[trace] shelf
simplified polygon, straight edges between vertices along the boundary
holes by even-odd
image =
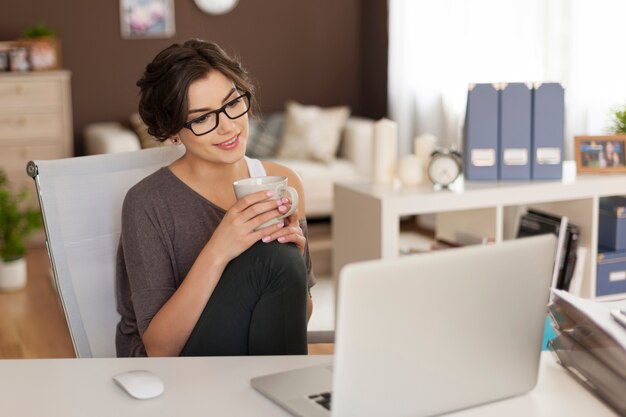
[[[436,213],[437,217],[435,237],[455,241],[455,232],[459,230],[475,235],[488,237],[497,242],[515,238],[520,215],[531,207],[558,215],[565,215],[582,230],[580,245],[588,248],[587,261],[583,271],[583,284],[581,295],[588,298],[596,298],[596,271],[599,197],[626,194],[626,175],[609,175],[582,175],[566,181],[484,182],[466,182],[454,190],[436,190],[429,186],[406,188],[395,186],[376,185],[366,182],[335,185],[335,204],[333,234],[335,246],[333,253],[333,272],[335,276],[344,264],[361,260],[397,257],[402,244],[399,221],[406,216]],[[622,295],[602,296],[597,299],[613,299]]]

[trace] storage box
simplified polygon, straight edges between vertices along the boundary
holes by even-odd
[[[597,267],[596,286],[596,296],[609,295],[611,294],[626,293],[626,251],[621,251],[615,252],[608,248],[599,247],[598,252]]]
[[[608,197],[600,198],[599,217],[599,227],[598,244],[603,247],[611,251],[622,251],[626,250],[626,197],[621,196]]]

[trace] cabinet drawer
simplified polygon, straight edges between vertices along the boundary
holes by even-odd
[[[26,80],[22,82],[18,80],[11,80],[9,81],[0,81],[0,108],[28,107],[41,106],[60,106],[62,102],[62,92],[60,82],[43,80],[39,81],[35,80]]]
[[[60,143],[55,145],[35,146],[7,146],[2,148],[0,159],[0,168],[4,169],[10,177],[16,174],[18,178],[23,176],[26,177],[26,166],[29,161],[35,159],[39,160],[56,159],[67,157],[65,150]]]
[[[60,114],[56,113],[24,114],[4,114],[0,113],[0,143],[5,142],[14,141],[18,142],[25,139],[32,140],[44,140],[62,137],[63,131],[63,119]]]

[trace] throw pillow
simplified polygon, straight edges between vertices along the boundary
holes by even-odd
[[[310,159],[325,162],[330,162],[335,159],[340,143],[342,131],[350,114],[349,108],[345,106],[328,108],[323,108],[316,106],[308,106],[293,102],[288,102],[286,106],[286,117],[284,130],[277,156],[278,158],[295,159]]]
[[[285,115],[278,113],[269,115],[265,120],[250,119],[249,128],[248,140],[246,148],[246,153],[248,157],[264,159],[271,158],[275,156],[285,121]]]

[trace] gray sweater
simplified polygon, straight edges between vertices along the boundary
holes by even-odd
[[[121,357],[147,355],[141,338],[151,320],[181,284],[200,252],[208,241],[226,213],[223,209],[204,198],[175,176],[168,167],[163,167],[131,188],[125,198],[122,211],[122,230],[117,254],[116,283],[117,308],[121,318],[116,331],[116,341],[117,355]],[[315,284],[308,245],[305,248],[304,260],[307,268],[309,288]],[[305,219],[300,222],[306,238],[308,235]]]

